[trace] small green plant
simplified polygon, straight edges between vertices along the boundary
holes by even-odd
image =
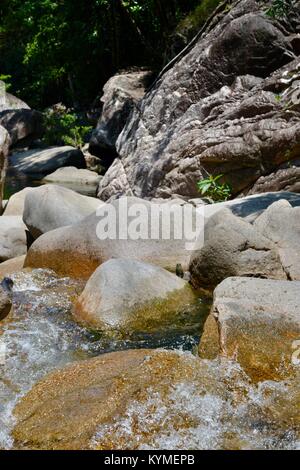
[[[67,111],[65,107],[61,105],[56,105],[55,107],[46,111],[45,116],[45,131],[44,140],[47,145],[70,145],[81,149],[85,143],[85,137],[92,129],[92,127],[87,125],[75,114]]]
[[[291,7],[291,1],[289,0],[273,0],[272,6],[266,11],[266,14],[270,17],[275,19],[279,19],[284,17],[288,14]]]
[[[220,183],[220,179],[225,175],[219,174],[221,175],[213,176],[211,175],[207,178],[198,182],[197,185],[200,192],[202,196],[206,196],[214,202],[220,202],[228,200],[232,194],[232,190],[230,186],[226,183]]]

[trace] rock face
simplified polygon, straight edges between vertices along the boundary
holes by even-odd
[[[0,125],[7,129],[11,138],[11,145],[13,146],[17,144],[20,146],[24,146],[28,145],[32,141],[41,137],[43,133],[43,117],[42,113],[34,110],[28,109],[8,109],[0,112]]]
[[[223,209],[211,217],[205,227],[205,242],[203,247],[192,254],[190,265],[191,278],[194,286],[199,287],[211,287],[215,286],[224,279],[231,276],[248,276],[278,279],[286,279],[286,275],[281,264],[280,258],[275,244],[269,239],[254,228],[251,224],[240,218],[233,215],[229,209]]]
[[[34,239],[45,233],[58,228],[76,224],[95,211],[102,203],[95,198],[84,196],[63,187],[49,184],[36,188],[32,188],[26,195],[24,205],[23,220]]]
[[[45,149],[37,149],[24,152],[17,152],[11,155],[10,160],[10,166],[14,167],[18,171],[25,174],[39,177],[44,176],[56,170],[61,167],[68,166],[75,166],[78,168],[85,168],[86,165],[84,157],[81,151],[70,146],[65,146],[61,147],[52,147]]]
[[[71,167],[63,167],[58,169],[54,172],[46,176],[43,180],[47,183],[55,183],[68,188],[84,193],[92,193],[95,197],[97,187],[102,177],[96,173],[92,171],[85,169],[79,169],[69,166]]]
[[[222,355],[238,361],[249,376],[256,380],[282,379],[296,370],[293,363],[293,355],[295,351],[295,342],[299,341],[300,329],[300,282],[296,282],[239,278],[228,278],[215,289],[212,312],[218,323],[220,338],[220,347]]]
[[[26,254],[27,250],[27,246],[26,227],[23,222],[21,216],[0,216],[0,262]]]
[[[122,198],[100,208],[102,213],[91,215],[72,227],[61,228],[43,235],[31,246],[24,265],[32,267],[47,267],[57,272],[77,277],[89,278],[100,264],[113,258],[129,258],[153,264],[174,272],[177,264],[181,264],[183,269],[187,268],[189,262],[191,245],[186,245],[192,234],[186,233],[186,237],[179,239],[176,234],[176,226],[174,219],[170,219],[170,232],[166,238],[162,238],[162,231],[160,230],[152,236],[151,231],[151,226],[162,228],[162,220],[166,220],[162,208],[157,204],[135,198]],[[134,229],[137,220],[146,236],[141,239],[132,234],[129,229]],[[110,234],[105,234],[105,226],[111,220],[113,229]],[[43,214],[36,221],[41,221],[41,217],[48,218],[47,212],[43,210]],[[112,215],[107,216],[107,211]]]
[[[253,194],[264,193],[271,191],[287,191],[291,192],[300,193],[300,168],[297,166],[293,166],[290,168],[286,168],[280,169],[266,176],[263,176],[259,178],[249,192],[249,195]]]
[[[234,3],[228,12],[226,4],[222,13],[209,24],[199,40],[190,51],[158,80],[131,115],[118,139],[116,147],[121,159],[115,164],[122,167],[122,172],[111,167],[99,187],[98,197],[105,200],[117,193],[128,194],[129,188],[133,195],[141,197],[168,197],[174,193],[192,197],[197,195],[197,182],[211,174],[224,174],[224,178],[232,187],[234,196],[245,189],[249,190],[258,179],[271,173],[284,163],[299,157],[300,122],[299,103],[295,97],[295,90],[300,72],[298,59],[290,62],[297,54],[295,36],[300,23],[299,0],[283,28],[279,20],[273,20],[265,13],[266,3],[253,0],[243,0]]]
[[[145,93],[145,88],[151,75],[149,71],[141,71],[126,72],[115,75],[106,83],[103,89],[103,94],[101,101],[103,106],[101,116],[96,129],[91,137],[89,149],[91,153],[100,157],[104,164],[110,164],[116,155],[116,142],[118,137],[125,125],[126,121],[135,105],[141,100]]]
[[[109,331],[125,333],[136,332],[152,332],[166,325],[173,325],[183,312],[188,310],[191,303],[195,302],[196,298],[187,282],[161,268],[129,259],[113,259],[106,262],[99,267],[88,281],[84,290],[75,306],[75,318],[86,325],[102,331]]]
[[[1,286],[0,289],[0,321],[7,317],[10,312],[12,306],[12,302],[9,295],[8,294]]]
[[[0,124],[0,208],[2,208],[2,202],[4,186],[5,176],[7,165],[7,158],[9,150],[10,142],[10,138],[8,133]]]

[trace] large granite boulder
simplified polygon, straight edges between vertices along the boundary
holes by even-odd
[[[237,360],[246,372],[254,381],[284,379],[290,374],[296,373],[299,366],[293,359],[296,352],[296,346],[299,342],[300,328],[300,282],[254,279],[237,277],[225,279],[214,291],[214,298],[212,313],[218,323],[220,355]]]
[[[111,164],[116,155],[116,142],[120,133],[123,129],[130,114],[135,105],[141,100],[145,93],[145,89],[151,76],[150,71],[141,70],[136,71],[129,71],[117,74],[111,78],[105,85],[103,89],[103,95],[101,99],[102,107],[102,113],[96,128],[92,135],[90,142],[89,149],[92,154],[99,156],[104,164]]]
[[[34,239],[45,233],[58,228],[76,224],[95,211],[102,203],[95,198],[81,195],[69,189],[59,186],[50,184],[41,186],[37,188],[33,188],[26,193],[24,204],[23,220]]]
[[[93,274],[87,283],[83,292],[76,303],[74,315],[77,320],[85,325],[102,331],[115,332],[123,334],[131,334],[137,332],[153,332],[165,326],[170,326],[182,319],[184,314],[192,308],[191,304],[196,303],[196,297],[188,283],[175,275],[159,267],[129,259],[112,259],[101,265]]]
[[[254,223],[254,229],[273,242],[276,246],[280,257],[281,263],[288,279],[300,281],[300,207],[293,208],[288,201],[280,200],[269,207],[263,214],[258,217]]]
[[[61,147],[51,147],[44,149],[34,149],[22,152],[16,152],[11,155],[9,159],[10,167],[17,171],[26,175],[33,176],[40,178],[62,167],[72,166],[78,168],[86,168],[86,165],[83,153],[78,149],[71,146],[63,146]]]
[[[191,251],[197,232],[187,225],[182,234],[178,234],[178,229],[183,228],[176,223],[177,219],[168,204],[158,204],[136,198],[127,197],[115,200],[110,204],[102,205],[100,211],[89,216],[75,225],[58,229],[45,234],[35,241],[29,250],[25,265],[32,267],[45,267],[50,268],[57,272],[77,277],[89,278],[100,264],[113,258],[126,258],[143,261],[176,272],[176,267],[179,263],[183,270],[187,269]],[[45,209],[36,222],[44,218],[49,219]],[[196,214],[192,205],[191,208],[191,221],[195,220]],[[167,229],[164,235],[163,226]],[[202,220],[200,214],[199,225]],[[174,209],[178,209],[178,204]]]
[[[197,196],[197,182],[211,174],[224,174],[224,181],[231,184],[234,196],[243,190],[249,190],[258,179],[273,172],[285,162],[291,162],[299,156],[300,123],[299,102],[295,94],[300,72],[298,59],[292,60],[297,54],[295,38],[299,36],[300,15],[298,0],[290,16],[284,20],[274,19],[266,14],[267,5],[257,0],[242,0],[234,3],[229,10],[224,2],[224,10],[210,22],[196,43],[186,54],[162,75],[132,113],[119,137],[116,145],[120,160],[115,164],[123,170],[118,172],[112,166],[99,186],[98,194],[100,199],[107,199],[118,193],[135,195],[141,197],[168,197],[173,193],[193,197]]]
[[[192,254],[190,265],[191,281],[195,287],[206,287],[211,288],[215,286],[224,279],[231,276],[248,276],[279,279],[286,279],[286,275],[283,269],[275,243],[259,232],[248,222],[232,214],[227,207],[209,218],[205,226],[204,245]]]

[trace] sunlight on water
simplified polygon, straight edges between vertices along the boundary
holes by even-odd
[[[117,417],[114,421],[99,428],[90,445],[92,449],[139,449],[149,450],[162,449],[166,450],[245,449],[300,449],[299,408],[299,384],[294,380],[285,383],[265,382],[257,386],[252,385],[237,364],[225,360],[203,361],[200,368],[200,361],[192,357],[189,352],[180,353],[187,366],[193,361],[195,370],[199,369],[199,374],[194,379],[169,386],[167,393],[151,387],[146,391],[146,399],[132,401],[123,415]],[[205,361],[206,368],[202,368]]]

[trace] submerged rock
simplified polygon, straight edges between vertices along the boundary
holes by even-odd
[[[125,259],[114,259],[106,262],[97,269],[88,281],[84,290],[76,303],[74,315],[78,321],[90,327],[104,331],[119,332],[123,334],[138,332],[151,332],[168,325],[173,325],[177,322],[193,308],[192,304],[196,303],[196,297],[188,283],[179,278],[175,275],[159,267],[133,260]]]
[[[240,277],[225,279],[214,291],[214,300],[212,310],[212,314],[217,320],[219,332],[219,343],[221,355],[238,361],[243,368],[254,381],[268,380],[281,380],[296,372],[299,365],[293,362],[293,358],[300,335],[300,282],[254,279],[249,279]]]
[[[94,212],[101,205],[100,201],[94,198],[81,195],[69,189],[56,185],[48,184],[30,190],[26,194],[24,205],[23,220],[33,237],[36,238],[45,233],[58,228],[76,224],[86,217]]]
[[[172,450],[219,449],[257,449],[296,448],[300,433],[300,423],[296,411],[300,398],[296,381],[279,384],[267,382],[259,388],[252,387],[242,370],[232,362],[225,360],[219,364],[209,361],[202,361],[190,354],[159,350],[130,350],[105,355],[65,367],[52,373],[40,381],[17,405],[14,412],[16,423],[13,433],[15,449],[88,449],[105,450],[168,449]]]
[[[19,172],[29,175],[40,177],[44,176],[52,172],[61,167],[70,166],[75,166],[78,168],[85,168],[86,166],[84,155],[80,150],[70,146],[64,146],[60,147],[51,147],[44,149],[36,149],[23,152],[16,152],[10,156],[10,166]]]

